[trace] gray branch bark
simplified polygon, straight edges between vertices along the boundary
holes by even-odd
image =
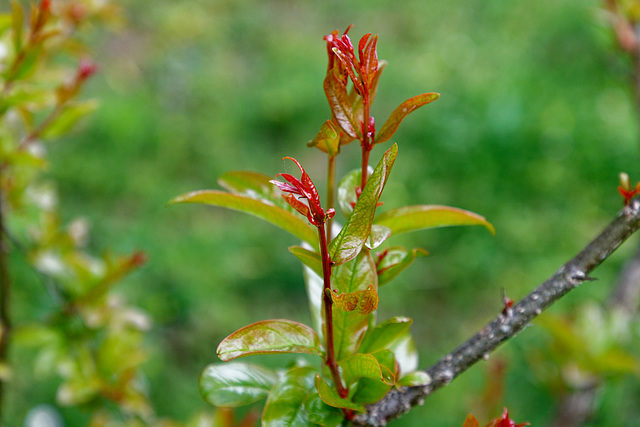
[[[478,361],[489,356],[500,344],[516,335],[544,310],[556,301],[585,281],[591,280],[588,274],[606,259],[630,236],[640,228],[640,196],[633,199],[603,231],[579,253],[536,289],[506,312],[499,315],[463,344],[440,360],[426,371],[431,378],[431,383],[426,386],[397,388],[390,391],[384,399],[367,407],[367,412],[356,416],[353,421],[355,425],[385,426],[387,422],[409,411],[416,405],[422,405],[424,399],[437,390],[447,385],[454,379]]]

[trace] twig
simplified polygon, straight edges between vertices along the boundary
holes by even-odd
[[[384,399],[368,407],[366,413],[357,415],[352,421],[357,425],[384,426],[388,421],[409,411],[413,406],[422,404],[425,398],[437,390],[447,385],[454,379],[478,361],[486,357],[505,341],[513,337],[521,331],[546,308],[585,281],[592,279],[587,275],[613,253],[626,239],[640,228],[640,195],[632,200],[600,234],[574,258],[562,266],[557,272],[504,314],[498,316],[467,341],[427,370],[432,382],[425,387],[405,387],[392,390]]]

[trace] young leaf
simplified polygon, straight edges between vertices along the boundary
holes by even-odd
[[[370,284],[368,288],[364,290],[361,290],[349,293],[342,293],[338,295],[335,291],[332,290],[331,297],[335,305],[342,310],[347,312],[356,311],[362,314],[368,314],[376,310],[378,306],[379,298],[373,284]]]
[[[199,203],[223,207],[247,213],[253,215],[269,222],[287,231],[296,237],[310,244],[314,247],[318,247],[318,241],[317,230],[309,225],[307,222],[297,215],[278,207],[270,205],[264,203],[245,196],[237,195],[215,190],[202,190],[184,194],[176,197],[169,202],[170,204],[183,203]]]
[[[389,385],[393,385],[395,381],[393,374],[389,369],[383,369],[377,359],[372,354],[367,354],[357,353],[339,362],[339,365],[342,371],[342,376],[348,387],[352,385],[357,380],[364,377],[383,382]]]
[[[332,157],[338,154],[340,150],[340,134],[331,120],[328,120],[323,123],[320,130],[313,140],[306,145],[310,147],[315,146],[322,151],[326,153],[331,157]]]
[[[397,146],[395,143],[390,149],[386,151],[382,158],[368,180],[367,184],[363,190],[351,214],[340,232],[332,241],[329,247],[329,251],[332,261],[339,265],[344,263],[356,257],[369,237],[378,201],[381,195],[397,155]]]
[[[263,174],[249,171],[231,171],[225,173],[219,177],[217,181],[219,185],[230,193],[244,196],[278,206],[289,211],[289,205],[285,202],[281,196],[282,192],[270,182],[273,178]]]
[[[415,248],[410,251],[402,247],[391,247],[384,251],[384,256],[378,263],[377,267],[379,286],[383,286],[391,281],[414,262],[415,258],[419,256],[426,256],[429,254],[426,250],[419,248]]]
[[[374,403],[380,400],[388,393],[392,386],[384,382],[373,380],[369,378],[362,378],[355,384],[355,391],[351,398],[353,402],[365,405]]]
[[[472,212],[457,208],[438,205],[414,205],[390,210],[378,215],[375,220],[375,224],[387,226],[392,230],[392,234],[396,235],[407,232],[430,228],[467,225],[481,225],[488,229],[492,234],[495,234],[495,229],[485,218]]]
[[[346,87],[335,75],[333,70],[329,70],[323,84],[325,93],[332,112],[336,120],[344,132],[352,138],[356,138],[360,132],[357,124],[353,115],[352,106]]]
[[[318,336],[312,328],[304,324],[285,319],[258,321],[257,322],[240,329],[227,337],[220,343],[217,349],[217,356],[224,361],[229,361],[239,357],[260,354],[297,353],[307,353],[322,356],[323,350]]]
[[[322,276],[323,273],[322,268],[322,262],[320,254],[314,251],[309,250],[300,246],[293,246],[288,248],[289,252],[293,254],[297,258],[307,267],[308,267],[315,273],[319,276]]]
[[[430,375],[428,373],[421,371],[416,371],[409,373],[398,380],[397,383],[398,386],[404,386],[408,387],[419,386],[425,386],[430,384],[432,380]]]
[[[479,423],[477,419],[474,415],[470,414],[469,414],[465,420],[465,421],[462,427],[479,427]]]
[[[346,399],[341,398],[335,390],[335,389],[331,387],[317,374],[316,381],[317,389],[320,397],[324,403],[332,407],[349,409],[361,412],[365,412],[364,406],[357,404]]]
[[[269,392],[276,382],[277,378],[276,374],[269,369],[256,365],[241,363],[208,365],[200,376],[198,384],[200,392],[205,401],[215,406],[228,407],[235,407],[247,405],[266,397]]]
[[[55,138],[66,133],[80,120],[97,109],[98,105],[97,101],[90,100],[67,105],[55,119],[50,122],[42,131],[41,137],[44,139]]]
[[[334,340],[335,354],[338,361],[352,354],[356,351],[369,324],[370,315],[361,314],[355,311],[347,312],[335,306],[333,310]],[[366,289],[370,284],[377,285],[377,280],[374,263],[369,251],[365,248],[356,259],[335,268],[332,277],[332,288],[343,293],[350,293]]]
[[[408,99],[395,109],[375,137],[375,144],[383,143],[391,138],[398,128],[403,119],[409,114],[418,108],[438,99],[440,95],[437,93],[426,93]]]
[[[281,426],[302,427],[307,427],[309,424],[309,415],[305,406],[305,402],[311,393],[317,395],[315,388],[315,383],[316,369],[309,367],[295,367],[285,372],[280,378],[277,383],[270,391],[262,415],[262,426],[267,427]]]
[[[358,351],[362,353],[373,353],[383,349],[387,349],[396,341],[404,337],[412,323],[412,319],[405,317],[394,317],[368,331]]]

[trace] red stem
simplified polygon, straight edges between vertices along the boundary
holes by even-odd
[[[324,283],[323,292],[323,301],[325,317],[325,344],[327,353],[325,362],[329,369],[339,395],[343,398],[347,398],[348,392],[343,385],[339,373],[337,363],[335,359],[335,355],[333,335],[332,303],[330,282],[332,263],[329,255],[324,223],[318,227],[320,241],[320,245],[323,268],[323,279]]]
[[[362,128],[362,141],[361,139],[362,155],[361,190],[364,190],[368,176],[368,170],[369,156],[372,146],[369,136],[370,107],[369,92],[368,94],[369,88],[365,86],[365,91],[363,95],[363,104],[364,110]]]

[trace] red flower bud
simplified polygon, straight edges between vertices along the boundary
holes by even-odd
[[[76,75],[76,81],[79,83],[83,82],[89,78],[97,72],[98,68],[97,64],[87,59],[81,59],[80,63],[79,63]]]

